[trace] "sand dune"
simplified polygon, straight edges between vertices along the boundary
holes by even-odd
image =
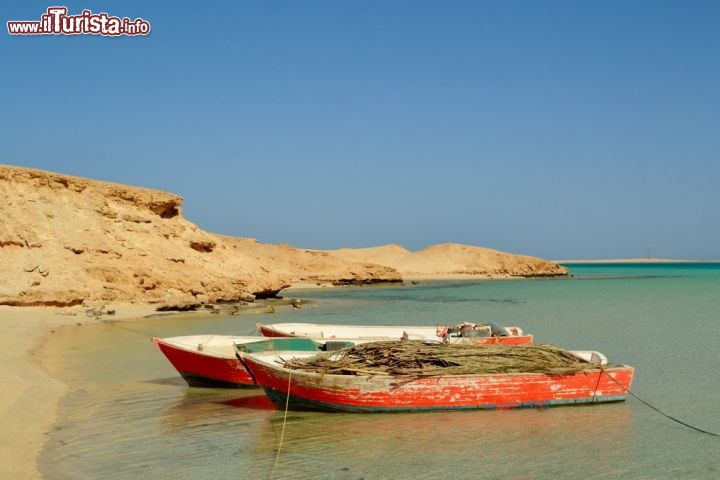
[[[397,270],[404,279],[465,277],[492,278],[561,276],[567,275],[567,269],[555,263],[534,257],[507,253],[487,248],[451,243],[430,246],[418,251],[412,252],[398,245],[390,245],[379,247],[360,249],[340,249],[329,252],[342,259],[357,261],[361,259],[382,264]]]

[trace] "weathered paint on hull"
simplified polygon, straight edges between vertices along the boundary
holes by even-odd
[[[174,367],[180,373],[190,386],[227,387],[235,388],[255,386],[253,379],[237,358],[224,358],[207,355],[202,352],[195,352],[175,347],[162,342],[161,339],[152,339]]]
[[[550,401],[541,401],[521,403],[510,405],[483,404],[468,406],[436,406],[412,408],[407,406],[397,407],[384,406],[380,407],[370,407],[340,404],[332,404],[314,401],[292,395],[288,398],[286,393],[265,387],[265,392],[267,396],[277,409],[284,410],[286,406],[291,410],[302,410],[335,412],[358,413],[409,412],[460,410],[493,410],[519,408],[542,408],[554,406],[587,405],[598,403],[604,403],[621,402],[626,400],[626,395],[610,395],[589,399],[573,399]]]
[[[252,372],[258,384],[264,387],[267,394],[279,408],[284,409],[287,401],[288,408],[356,412],[444,410],[479,409],[501,409],[623,401],[631,385],[634,369],[628,366],[609,367],[603,370],[595,369],[576,374],[560,375],[549,375],[536,373],[426,377],[422,378],[378,376],[322,375],[274,367],[245,356],[243,360]]]

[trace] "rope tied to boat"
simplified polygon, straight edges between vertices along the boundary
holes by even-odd
[[[287,418],[289,408],[289,404],[291,384],[292,371],[290,371],[288,375],[288,380],[287,393],[283,421],[280,440],[278,445],[278,449],[275,461],[273,467],[271,471],[270,478],[272,478],[276,467],[278,463],[281,450],[284,438],[286,428]]]
[[[607,373],[604,368],[602,364],[599,365],[600,371],[598,375],[598,379],[594,390],[591,403],[594,403],[596,399],[600,383],[603,373]],[[611,376],[609,377],[614,379],[615,378],[611,377]]]

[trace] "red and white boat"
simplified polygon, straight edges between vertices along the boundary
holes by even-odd
[[[453,327],[445,326],[396,326],[342,325],[299,323],[255,324],[258,330],[265,337],[305,337],[317,339],[354,339],[366,341],[379,341],[405,339],[431,341],[440,341],[448,343],[501,344],[516,345],[533,344],[533,335],[525,334],[520,327],[502,327],[493,323],[485,324],[476,324],[466,322]]]
[[[153,341],[190,386],[217,387],[237,387],[254,385],[254,381],[248,372],[237,359],[234,345],[263,340],[263,337],[255,336],[196,335],[161,338],[154,337]]]
[[[316,342],[309,339],[271,339],[259,336],[198,335],[161,338],[154,337],[152,340],[189,385],[195,387],[227,387],[231,388],[255,386],[255,382],[249,373],[239,361],[236,354],[236,345],[245,345],[247,350],[286,350],[301,351],[308,350],[316,353],[322,349],[341,347],[351,345],[344,341],[328,347],[327,342]]]
[[[426,376],[422,374],[400,375],[356,370],[349,374],[338,374],[310,371],[284,366],[289,354],[280,357],[272,352],[239,353],[241,360],[278,409],[356,412],[379,412],[476,409],[500,409],[614,402],[624,401],[631,386],[634,373],[633,367],[625,365],[603,365],[576,359],[583,363],[570,373],[545,372],[535,367],[513,373],[487,373]],[[438,348],[464,348],[487,349],[498,348],[508,350],[530,349],[543,346],[449,346],[438,343]],[[581,352],[584,358],[605,358],[597,352]],[[292,358],[306,358],[317,354],[310,352],[296,352]],[[329,357],[339,360],[348,349]]]

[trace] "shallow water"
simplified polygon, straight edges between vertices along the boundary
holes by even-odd
[[[720,338],[720,265],[570,265],[573,279],[427,283],[388,288],[331,289],[291,293],[308,301],[300,311],[281,306],[274,315],[254,314],[223,317],[162,317],[108,325],[73,327],[56,331],[43,353],[61,360],[57,374],[72,387],[61,405],[60,422],[49,437],[41,459],[41,469],[48,479],[198,478],[357,479],[491,478],[720,479],[720,437],[703,434],[664,416],[644,403],[692,426],[720,434],[720,415],[714,405],[720,397],[718,345]],[[634,396],[624,403],[525,410],[383,414],[340,414],[276,411],[257,388],[233,390],[188,388],[149,337],[208,333],[253,334],[255,322],[302,322],[364,324],[452,324],[466,320],[516,325],[535,335],[537,343],[552,343],[571,349],[600,349],[612,361],[635,366]]]

